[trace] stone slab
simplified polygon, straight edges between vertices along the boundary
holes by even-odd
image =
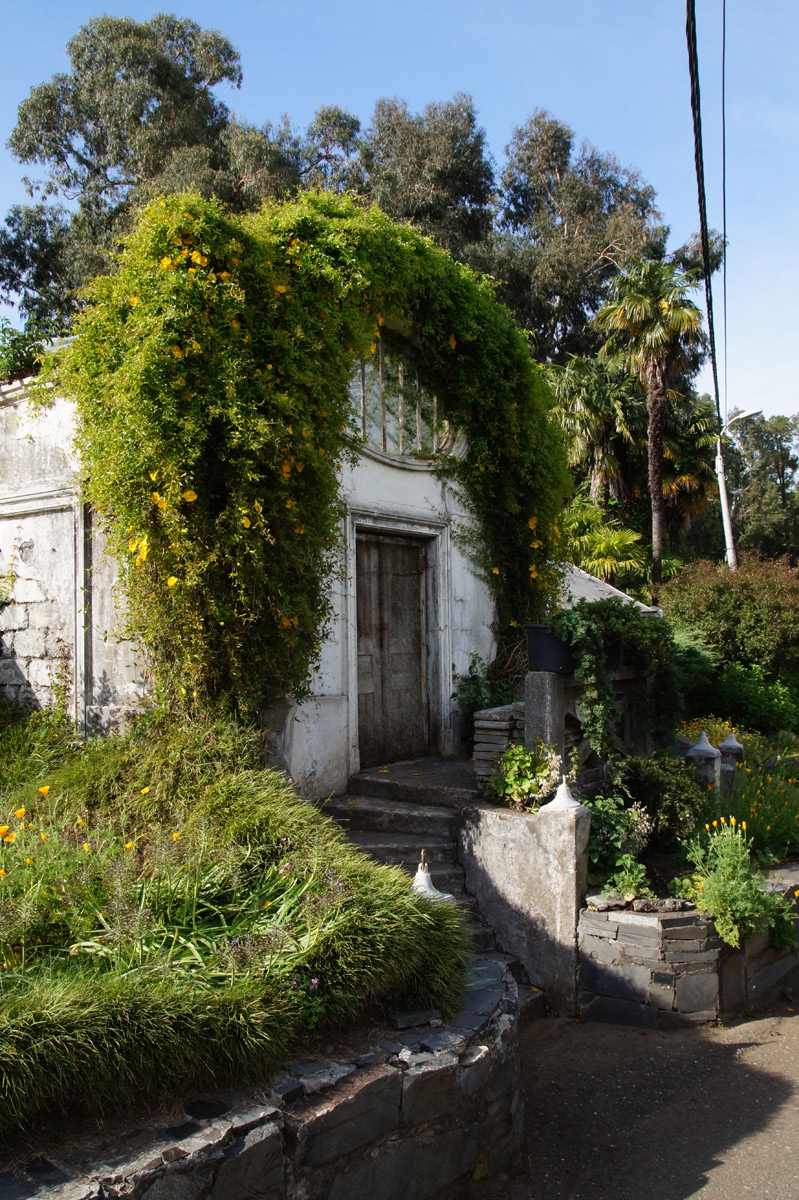
[[[286,1135],[295,1145],[295,1163],[298,1170],[304,1170],[341,1157],[395,1128],[399,1120],[402,1080],[401,1073],[387,1066],[375,1065],[353,1075],[328,1094],[329,1098],[288,1115],[286,1119]]]
[[[711,1010],[717,1011],[719,1000],[718,974],[714,971],[678,976],[676,983],[676,1009],[682,1013],[688,1013]]]
[[[644,1004],[624,999],[605,996],[594,996],[583,1010],[582,1019],[586,1021],[596,1021],[617,1024],[625,1024],[651,1028],[655,1027],[657,1020],[657,1010]]]
[[[283,1144],[280,1130],[276,1124],[271,1123],[252,1130],[233,1146],[220,1164],[208,1200],[276,1200],[283,1195],[285,1183],[284,1174]]]

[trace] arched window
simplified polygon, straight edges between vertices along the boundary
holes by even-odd
[[[457,454],[460,440],[455,437],[448,421],[441,418],[436,395],[427,390],[410,355],[399,346],[381,337],[373,355],[358,362],[350,382],[350,394],[366,444],[387,454],[428,458],[440,454]]]

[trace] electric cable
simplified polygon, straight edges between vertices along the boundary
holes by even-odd
[[[686,0],[686,35],[688,50],[691,91],[691,105],[693,121],[695,161],[700,221],[700,236],[705,279],[705,287],[709,348],[713,377],[715,406],[719,435],[723,427],[721,413],[714,326],[707,213],[702,144],[699,74],[696,31],[695,0]]]

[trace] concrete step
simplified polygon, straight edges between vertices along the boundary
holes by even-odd
[[[418,805],[452,807],[457,808],[474,803],[479,797],[476,774],[472,760],[455,760],[425,759],[368,768],[351,778],[349,791],[357,795],[368,795],[388,799],[405,800]]]
[[[457,810],[447,807],[426,805],[360,794],[355,796],[334,797],[319,803],[320,810],[340,823],[348,832],[381,831],[456,838],[459,826],[459,818]]]
[[[427,850],[427,859],[432,871],[445,864],[449,866],[457,863],[457,847],[454,839],[439,838],[413,832],[407,833],[395,833],[384,831],[354,831],[350,828],[347,832],[348,841],[379,861],[394,864],[402,864],[411,873],[415,873],[421,857],[421,849]]]

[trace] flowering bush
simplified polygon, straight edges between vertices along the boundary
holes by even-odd
[[[691,841],[685,849],[696,870],[691,876],[674,881],[673,891],[694,902],[699,909],[713,918],[719,936],[731,946],[738,947],[742,940],[756,933],[768,931],[775,946],[790,947],[796,944],[797,938],[792,904],[782,896],[764,890],[765,879],[762,872],[751,859],[751,840],[747,834],[746,821],[738,823],[733,815],[728,822],[725,817],[707,824],[703,833]]]
[[[238,219],[196,195],[173,196],[149,205],[128,241],[115,273],[96,279],[71,344],[49,376],[76,401],[85,490],[119,565],[130,634],[146,649],[156,690],[173,709],[192,710],[222,698],[235,709],[256,710],[279,696],[306,690],[329,612],[329,578],[339,567],[341,466],[361,446],[348,391],[354,364],[375,354],[381,339],[401,341],[439,400],[441,416],[468,433],[466,456],[443,458],[439,466],[461,486],[479,523],[473,550],[498,601],[500,631],[532,617],[546,602],[558,512],[567,483],[564,452],[546,418],[547,392],[519,330],[482,280],[414,231],[344,197],[321,192]]]

